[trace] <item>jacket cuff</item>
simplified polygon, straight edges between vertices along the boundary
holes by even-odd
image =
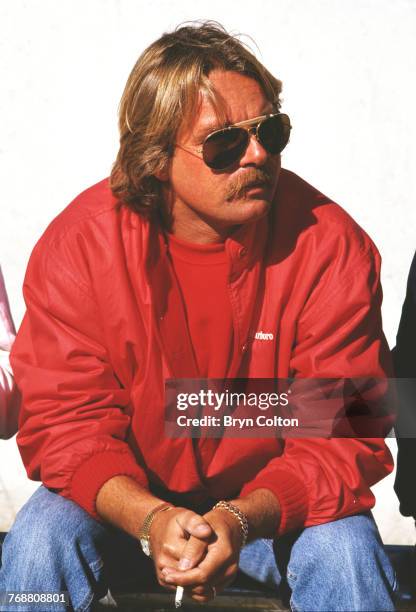
[[[253,491],[259,489],[268,489],[274,494],[278,501],[280,506],[281,516],[277,535],[280,536],[289,531],[294,529],[303,527],[307,516],[308,506],[308,497],[307,490],[302,481],[292,474],[279,469],[280,470],[272,470],[248,483],[241,490],[240,497],[244,497]]]
[[[80,465],[80,466],[74,473],[70,484],[68,497],[74,501],[93,517],[97,520],[101,520],[96,509],[96,499],[101,488],[105,482],[116,476],[121,475],[132,477],[139,484],[148,489],[148,481],[145,472],[136,462],[133,456],[127,453],[112,451],[103,451],[92,455]]]

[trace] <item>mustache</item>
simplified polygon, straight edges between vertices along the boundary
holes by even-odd
[[[240,198],[245,196],[245,192],[251,187],[256,186],[270,187],[273,182],[273,177],[271,172],[266,169],[256,168],[248,168],[245,172],[237,177],[227,186],[226,195],[226,200],[231,200]]]

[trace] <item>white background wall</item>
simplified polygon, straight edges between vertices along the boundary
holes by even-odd
[[[222,22],[228,29],[249,34],[259,46],[258,56],[284,84],[284,110],[290,114],[294,126],[291,142],[283,158],[283,166],[292,169],[347,209],[374,239],[383,256],[384,324],[389,343],[393,345],[404,295],[407,272],[416,243],[416,116],[416,0],[243,0],[227,2],[220,0],[141,1],[131,0],[0,0],[0,176],[1,180],[0,257],[16,322],[20,323],[24,310],[20,289],[30,250],[50,220],[80,191],[108,174],[117,150],[116,111],[124,83],[139,53],[163,32],[185,20],[210,18]],[[25,478],[13,441],[0,442],[0,529],[9,527],[15,512],[34,487]],[[376,488],[378,501],[376,514],[385,541],[401,543],[415,540],[411,521],[399,518],[390,477]]]

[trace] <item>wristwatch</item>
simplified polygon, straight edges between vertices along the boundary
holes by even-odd
[[[152,553],[150,543],[150,528],[156,514],[159,512],[170,510],[173,507],[167,503],[162,503],[155,507],[146,517],[138,534],[138,536],[142,550],[147,556],[152,557]]]

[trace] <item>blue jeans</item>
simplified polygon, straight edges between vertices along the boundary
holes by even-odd
[[[76,504],[40,486],[18,514],[14,525],[4,542],[0,575],[0,591],[60,592],[68,591],[73,611],[80,612],[91,610],[93,603],[106,595],[109,588],[120,587],[133,581],[137,588],[148,585],[153,581],[152,562],[143,555],[136,540],[116,529],[99,523],[93,519]],[[370,514],[351,517],[289,534],[277,540],[255,540],[241,551],[240,567],[243,572],[275,590],[279,589],[290,598],[291,610],[304,611],[393,611],[394,572],[385,553],[375,524]],[[31,611],[37,609],[46,612],[67,610],[64,604],[52,604],[39,607],[20,605],[0,607],[2,611]]]

